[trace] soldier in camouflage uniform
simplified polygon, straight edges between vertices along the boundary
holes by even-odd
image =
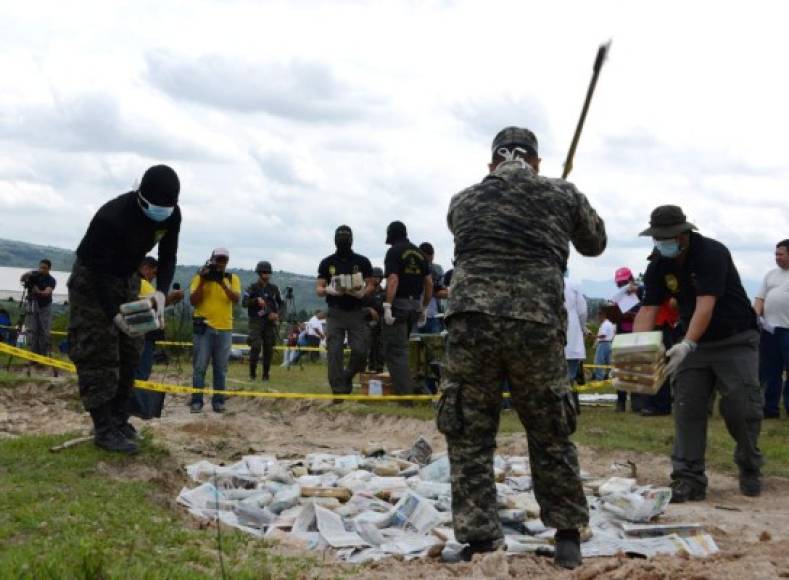
[[[275,343],[278,339],[278,331],[281,311],[284,303],[277,285],[269,282],[272,271],[272,265],[266,261],[261,261],[257,265],[255,270],[260,279],[252,284],[246,289],[242,299],[242,305],[248,309],[249,332],[247,341],[250,346],[249,373],[251,381],[256,378],[256,369],[262,349],[263,356],[262,365],[262,381],[268,381]]]
[[[128,421],[128,407],[143,339],[128,335],[129,329],[119,312],[119,305],[137,300],[140,284],[138,266],[149,251],[158,243],[159,265],[155,298],[163,311],[165,297],[173,278],[181,219],[180,211],[177,205],[180,186],[177,175],[170,167],[159,165],[149,168],[144,174],[138,190],[125,193],[102,206],[93,218],[76,252],[77,257],[68,283],[70,308],[69,335],[69,355],[76,367],[81,401],[93,420],[96,445],[109,451],[132,453],[137,451],[135,429]]]
[[[580,254],[593,257],[602,253],[607,242],[603,223],[584,196],[570,182],[538,176],[537,139],[529,129],[510,127],[503,129],[493,140],[490,174],[481,182],[452,197],[447,220],[455,241],[455,268],[447,312],[448,337],[446,378],[442,385],[437,418],[438,428],[446,437],[451,465],[453,522],[457,540],[468,545],[462,557],[498,548],[503,538],[497,510],[493,463],[501,402],[501,384],[506,380],[510,384],[513,406],[527,431],[529,455],[536,496],[545,525],[557,528],[555,562],[570,569],[581,564],[579,528],[588,524],[588,510],[580,479],[576,448],[569,438],[575,429],[576,411],[569,387],[564,353],[566,317],[563,301],[563,276],[571,242]]]

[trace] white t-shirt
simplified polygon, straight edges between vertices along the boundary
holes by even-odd
[[[568,360],[582,360],[586,358],[583,330],[587,321],[587,303],[579,287],[568,279],[565,279],[565,307],[567,311],[567,342],[565,348],[565,358]]]
[[[770,271],[766,274],[762,285],[756,297],[764,300],[764,311],[763,316],[769,325],[775,327],[789,328],[789,270],[784,270],[779,267]]]
[[[306,331],[309,336],[321,337],[323,332],[323,322],[314,315],[306,324]]]
[[[614,337],[616,332],[616,328],[614,324],[610,321],[606,319],[600,326],[597,333],[597,337],[599,341],[612,341]]]

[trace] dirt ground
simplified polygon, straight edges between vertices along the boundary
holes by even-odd
[[[703,523],[721,548],[721,553],[705,560],[676,557],[659,557],[648,560],[623,558],[589,558],[580,569],[570,572],[557,570],[548,559],[531,556],[506,557],[502,552],[479,557],[469,564],[444,565],[436,561],[423,560],[404,562],[393,559],[359,568],[347,569],[341,564],[328,564],[315,571],[314,577],[329,577],[343,569],[355,579],[508,578],[520,577],[592,579],[737,578],[789,578],[789,480],[767,477],[761,498],[746,498],[739,493],[735,477],[712,472],[706,501],[670,506],[661,520]],[[146,423],[158,443],[168,448],[173,456],[173,474],[153,474],[150,468],[128,469],[121,474],[108,469],[109,476],[155,480],[165,486],[174,510],[175,491],[188,481],[182,467],[199,459],[230,463],[245,454],[266,453],[284,457],[317,451],[352,452],[370,443],[380,443],[389,449],[407,448],[419,434],[425,436],[437,452],[444,449],[443,439],[431,422],[397,417],[323,412],[326,403],[229,399],[225,415],[212,414],[208,405],[201,415],[190,414],[183,397],[168,397],[163,418]],[[0,438],[26,434],[48,434],[87,431],[90,423],[75,397],[75,386],[71,377],[40,377],[38,381],[0,390]],[[629,476],[628,461],[635,464],[640,484],[667,485],[670,466],[668,458],[631,452],[611,453],[580,447],[582,469],[593,477]],[[499,451],[504,454],[526,455],[525,435],[508,435],[499,437]],[[273,548],[292,555],[295,548],[280,546]]]

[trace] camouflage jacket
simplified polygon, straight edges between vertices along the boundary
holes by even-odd
[[[523,168],[516,162],[503,162],[480,183],[457,194],[451,200],[447,218],[455,243],[455,268],[446,316],[464,312],[474,312],[563,326],[566,317],[563,300],[563,273],[566,268],[570,242],[582,256],[598,256],[604,251],[607,241],[604,224],[583,194],[571,183],[558,179],[539,176],[529,167]]]

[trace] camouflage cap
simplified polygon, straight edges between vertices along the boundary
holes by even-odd
[[[509,126],[498,132],[492,143],[492,152],[494,153],[503,147],[509,149],[516,147],[522,147],[526,149],[534,155],[538,155],[538,143],[535,134],[527,128],[522,128],[513,126]]]

